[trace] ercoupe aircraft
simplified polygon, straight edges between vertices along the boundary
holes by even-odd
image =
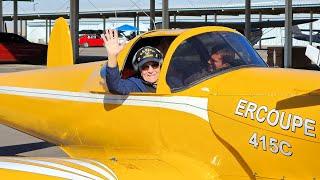
[[[306,41],[310,41],[310,36],[309,34],[305,34],[301,32],[304,31],[309,31],[311,30],[301,29],[296,25],[294,27],[293,25],[292,35],[293,33],[293,38],[297,39],[298,40]],[[320,43],[320,30],[314,30],[312,31],[317,33],[312,35],[311,34],[311,38],[312,42]]]
[[[170,22],[169,27],[172,28],[191,28],[207,26],[221,26],[228,27],[234,29],[235,29],[242,34],[244,34],[245,24],[245,22],[191,22],[179,21],[177,22]],[[268,21],[252,22],[251,23],[251,28],[252,28],[250,37],[249,41],[250,41],[252,45],[254,45],[261,40],[265,40],[275,38],[275,37],[262,38],[263,32],[262,33],[262,28],[278,27],[284,27],[286,21],[282,20],[266,20]],[[296,19],[298,20],[293,20],[292,24],[295,25],[313,22],[319,20],[317,19]],[[161,27],[162,23],[163,22],[159,22],[155,25],[159,28]]]
[[[204,27],[180,30],[157,30],[142,34],[127,43],[118,56],[118,65],[124,79],[134,75],[131,62],[136,50],[146,45],[160,47],[166,41],[169,46],[165,54],[156,93],[132,93],[128,95],[118,95],[110,93],[100,72],[105,62],[96,62],[73,65],[72,53],[67,24],[62,18],[56,22],[49,45],[47,69],[1,74],[0,79],[0,122],[3,124],[60,146],[71,157],[60,158],[0,157],[0,177],[15,179],[53,179],[57,178],[78,179],[240,179],[320,179],[320,169],[319,154],[320,150],[319,131],[320,87],[319,83],[320,73],[312,71],[274,68],[268,68],[266,64],[243,36],[234,30],[224,27]],[[228,61],[230,66],[205,73],[199,73],[207,70],[211,49],[222,45],[234,54]]]

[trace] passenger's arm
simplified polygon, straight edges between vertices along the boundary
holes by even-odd
[[[114,67],[106,67],[106,81],[109,91],[113,93],[125,95],[129,94],[131,92],[139,92],[141,91],[134,82],[131,81],[126,79],[126,80],[120,78],[120,74],[118,68],[118,66]]]

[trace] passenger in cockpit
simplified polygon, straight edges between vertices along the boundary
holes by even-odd
[[[231,63],[233,59],[234,61],[234,55],[233,51],[228,48],[216,49],[218,48],[212,48],[210,59],[208,61],[209,67],[208,71],[210,71],[219,70],[223,68],[228,68],[230,65],[230,61]]]
[[[185,79],[184,84],[188,84],[195,81],[196,79],[200,79],[204,77],[206,77],[211,74],[213,74],[221,70],[229,68],[231,66],[230,64],[234,59],[234,54],[232,50],[228,48],[224,47],[218,47],[213,47],[211,51],[210,59],[206,62],[208,62],[208,66],[202,69],[201,71],[194,74]]]

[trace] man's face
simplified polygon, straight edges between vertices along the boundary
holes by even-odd
[[[160,66],[158,62],[148,62],[144,64],[143,65],[141,68],[141,74],[142,78],[147,82],[152,83],[158,82],[157,81],[159,77],[160,70]]]
[[[217,53],[213,54],[211,56],[210,62],[211,61],[210,63],[214,65],[216,69],[220,69],[224,67],[227,67],[227,64],[223,63],[223,56],[221,54]]]

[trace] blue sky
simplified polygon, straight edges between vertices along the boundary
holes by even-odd
[[[130,9],[149,8],[149,0],[80,0],[80,11],[90,11],[113,10],[120,10]],[[38,12],[42,13],[51,12],[65,12],[69,10],[69,0],[34,0],[34,2],[19,2],[19,13],[25,14],[26,13],[33,13]],[[180,7],[189,8],[212,7],[235,6],[244,5],[245,0],[169,0],[169,8],[176,8]],[[285,0],[251,0],[252,6],[259,5],[265,5],[284,4]],[[4,14],[12,14],[12,2],[5,1],[3,4]],[[293,0],[293,4],[299,4],[304,3],[306,4],[319,3],[319,0]],[[161,8],[162,4],[162,0],[156,0],[156,8]]]

